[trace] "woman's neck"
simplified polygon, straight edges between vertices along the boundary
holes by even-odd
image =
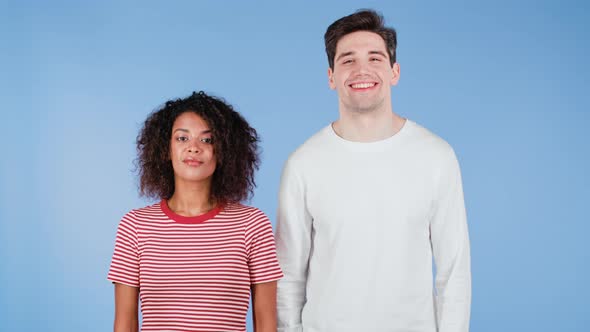
[[[204,184],[197,184],[189,185],[178,183],[176,183],[175,191],[171,198],[167,202],[169,208],[175,213],[184,216],[197,216],[210,211],[215,207],[216,203],[210,196],[210,183]]]

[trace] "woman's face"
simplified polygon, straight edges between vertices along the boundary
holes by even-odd
[[[216,161],[211,130],[209,126],[203,118],[191,111],[187,111],[178,116],[173,124],[172,135],[170,142],[170,156],[172,163],[176,182],[181,181],[185,181],[191,183],[205,182],[210,184],[211,179],[216,167]]]

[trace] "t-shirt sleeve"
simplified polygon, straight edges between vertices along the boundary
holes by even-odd
[[[119,283],[134,287],[139,287],[139,258],[137,233],[134,213],[131,211],[124,216],[119,224],[117,231],[114,251],[107,279],[114,283]]]
[[[283,277],[277,258],[275,241],[271,224],[269,218],[261,211],[257,209],[250,215],[246,228],[246,246],[250,276],[250,280],[251,284],[255,284],[276,281]]]

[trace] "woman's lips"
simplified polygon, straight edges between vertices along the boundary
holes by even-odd
[[[182,161],[184,162],[182,163],[188,164],[186,165],[191,166],[195,167],[199,166],[204,163],[198,160],[192,159],[186,159]]]

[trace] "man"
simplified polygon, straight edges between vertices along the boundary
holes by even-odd
[[[452,148],[443,140],[417,124],[393,113],[390,88],[398,83],[401,68],[396,61],[396,31],[383,26],[382,16],[373,11],[364,10],[337,20],[326,31],[325,42],[329,63],[328,75],[330,88],[337,91],[339,102],[339,119],[310,138],[290,156],[284,168],[281,184],[277,225],[277,241],[279,260],[285,275],[278,285],[278,331],[312,331],[333,332],[398,331],[443,332],[468,331],[471,299],[470,250],[459,166]],[[432,258],[436,264],[436,277],[433,285]]]

